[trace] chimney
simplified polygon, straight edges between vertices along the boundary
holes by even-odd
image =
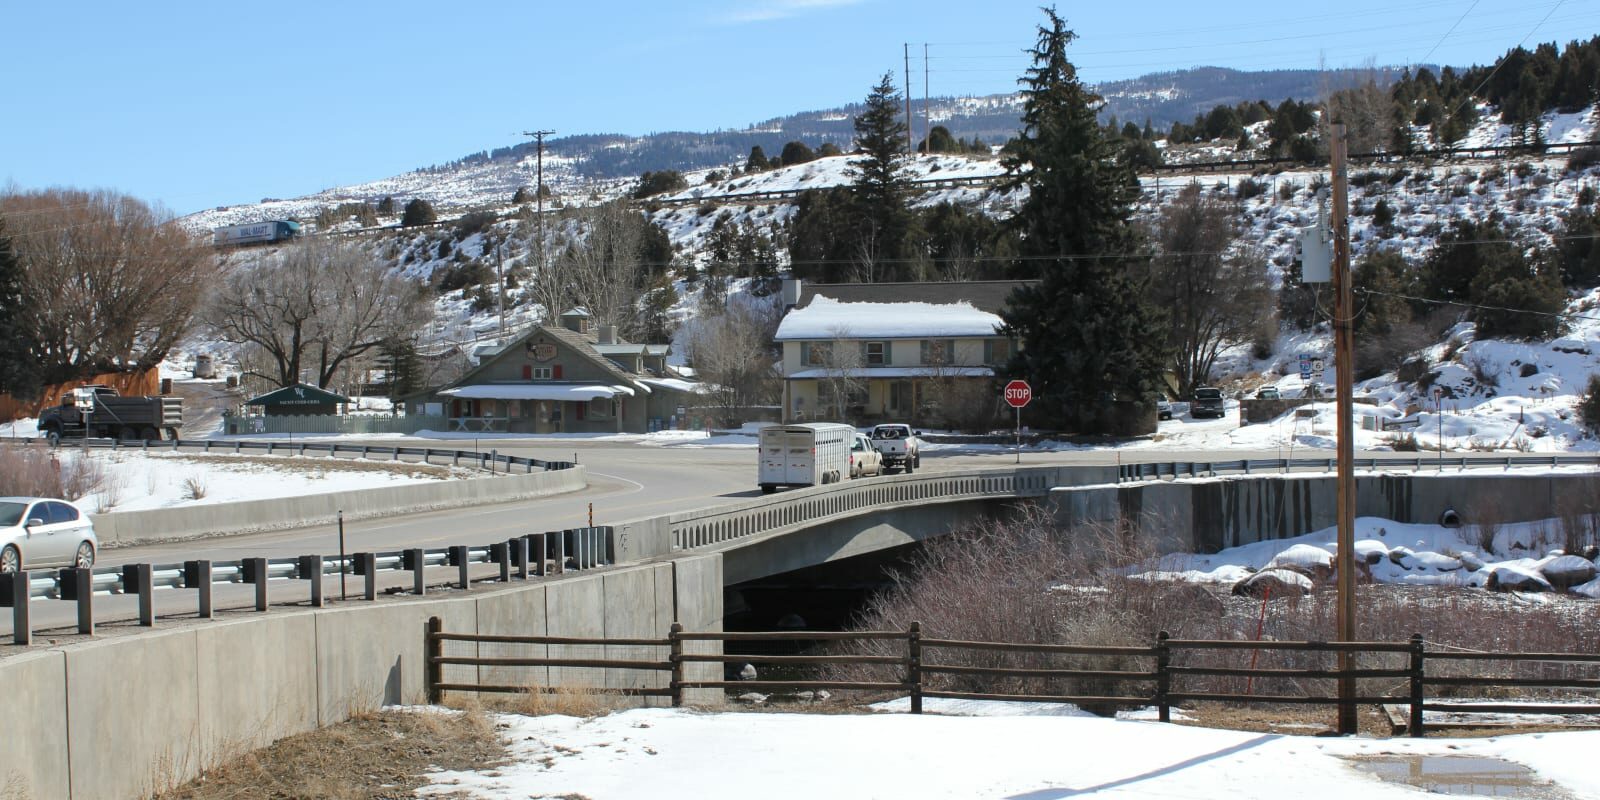
[[[802,283],[801,279],[791,277],[782,279],[782,302],[785,311],[793,308],[798,305],[802,291]]]
[[[598,344],[616,344],[616,325],[604,325],[599,327],[598,340]]]

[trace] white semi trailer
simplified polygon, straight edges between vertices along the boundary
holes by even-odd
[[[758,483],[764,493],[771,493],[782,487],[800,487],[840,482],[850,475],[850,450],[856,431],[851,425],[836,423],[803,423],[790,425],[773,425],[760,429],[758,451]]]

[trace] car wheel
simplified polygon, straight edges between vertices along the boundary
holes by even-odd
[[[0,550],[0,573],[15,573],[21,569],[21,558],[20,553],[15,546],[8,545],[2,550]]]
[[[93,545],[89,541],[84,541],[78,546],[74,561],[74,566],[78,568],[93,568],[95,561],[95,550]]]
[[[913,460],[908,458],[905,463],[904,470],[906,474],[912,474],[915,470],[915,464]]]
[[[51,427],[46,430],[45,438],[50,447],[58,447],[61,439],[61,432],[59,428],[55,427]]]

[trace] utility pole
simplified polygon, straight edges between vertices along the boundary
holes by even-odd
[[[909,43],[903,43],[904,68],[905,80],[905,114],[907,131],[908,155],[915,159],[915,149],[913,135],[913,121],[911,109],[911,103],[909,75]]]
[[[544,136],[555,134],[555,130],[537,130],[533,131],[525,131],[523,135],[536,138],[536,190],[539,260],[539,267],[542,273],[546,266],[546,253],[544,207],[544,186],[542,178],[542,159]],[[546,309],[547,315],[559,313],[556,309]]]
[[[496,270],[498,283],[497,300],[497,305],[499,321],[499,333],[502,338],[506,333],[505,316],[505,286],[503,256],[503,242],[497,242],[495,247],[496,259]]]
[[[931,122],[929,92],[929,72],[928,45],[924,42],[924,139],[928,146],[931,154]]]
[[[1337,403],[1337,543],[1338,641],[1349,642],[1356,641],[1356,616],[1354,558],[1355,486],[1353,472],[1353,308],[1350,266],[1348,204],[1348,180],[1346,127],[1342,122],[1331,125],[1330,165],[1332,174],[1333,278],[1335,294],[1334,330]],[[1353,702],[1355,695],[1355,679],[1341,676],[1339,683],[1338,729],[1342,735],[1357,733],[1357,710]],[[1351,653],[1340,650],[1337,663],[1341,672],[1351,669]]]

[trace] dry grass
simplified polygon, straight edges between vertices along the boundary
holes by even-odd
[[[598,717],[637,704],[619,696],[595,692],[588,686],[574,685],[551,687],[530,686],[525,693],[511,695],[505,694],[488,694],[477,696],[455,693],[446,697],[446,706],[463,709],[486,708],[493,711],[531,716],[559,715],[586,718]]]
[[[0,496],[40,496],[76,500],[97,491],[105,481],[105,467],[97,458],[79,453],[61,454],[39,445],[35,446],[0,446]]]
[[[282,798],[326,798],[333,800],[410,797],[431,770],[483,769],[502,763],[505,753],[490,718],[479,709],[454,714],[389,711],[359,716],[345,723],[289,738],[235,760],[191,782],[156,796],[162,800],[278,800]]]

